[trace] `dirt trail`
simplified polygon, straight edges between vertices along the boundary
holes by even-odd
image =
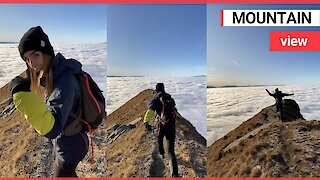
[[[155,144],[152,154],[152,162],[149,168],[149,176],[147,177],[163,177],[165,176],[165,172],[166,166],[164,162],[164,161],[160,155],[157,142],[155,136],[156,136],[155,132],[151,132],[150,139],[150,143]]]

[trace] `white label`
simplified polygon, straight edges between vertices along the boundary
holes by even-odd
[[[224,26],[320,26],[320,10],[221,10],[221,25]]]
[[[45,47],[45,43],[42,39],[41,41],[41,45],[40,43],[41,47]]]

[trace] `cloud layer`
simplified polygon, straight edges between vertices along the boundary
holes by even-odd
[[[207,128],[208,130],[207,143],[209,147],[212,143],[225,135],[229,132],[237,127],[243,122],[254,116],[264,108],[274,104],[275,102],[274,98],[268,95],[265,89],[268,88],[271,93],[276,87],[252,87],[229,88],[211,88],[207,90]],[[320,98],[319,94],[320,86],[282,86],[278,88],[285,93],[294,93],[294,96],[286,97],[296,100],[300,107],[302,115],[308,120],[320,120]]]
[[[106,67],[107,47],[106,43],[100,43],[98,44],[53,44],[54,49],[55,53],[59,52],[63,54],[67,58],[72,58],[77,60],[81,62],[84,70],[90,74],[104,92],[106,92]],[[22,73],[26,68],[25,64],[21,58],[18,51],[18,44],[0,44],[0,87],[2,87],[6,84],[10,82],[14,77]]]
[[[176,102],[179,113],[193,124],[196,128],[199,133],[204,137],[206,137],[206,131],[207,133],[206,124],[206,77],[185,77],[175,78],[141,77],[108,77],[107,86],[108,91],[107,100],[107,110],[108,114],[112,113],[115,110],[121,106],[126,102],[135,96],[140,92],[146,89],[155,89],[156,83],[163,82],[165,86],[166,91],[172,95]]]

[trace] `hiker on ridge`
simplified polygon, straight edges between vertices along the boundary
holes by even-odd
[[[273,93],[270,93],[266,88],[266,90],[270,96],[274,97],[276,101],[276,107],[277,113],[280,113],[280,119],[283,120],[283,103],[282,98],[286,96],[290,96],[295,94],[291,93],[293,94],[281,93],[283,92],[278,90],[280,89],[276,88],[275,91],[275,93],[271,94]]]
[[[70,115],[79,113],[80,88],[79,83],[75,75],[82,72],[80,62],[72,59],[66,59],[61,53],[55,54],[48,37],[43,31],[41,27],[37,26],[29,29],[23,36],[19,43],[18,49],[21,57],[27,65],[30,74],[27,74],[27,78],[17,77],[12,80],[9,87],[12,95],[15,106],[21,112],[25,118],[38,133],[52,140],[54,156],[54,177],[77,177],[75,170],[78,164],[85,156],[88,150],[88,137],[82,125],[79,121],[75,121]],[[42,91],[40,86],[43,86],[44,92]]]
[[[156,115],[157,123],[157,130],[159,151],[163,159],[165,154],[163,143],[164,136],[166,138],[167,147],[166,152],[168,153],[171,176],[174,177],[179,177],[178,172],[178,167],[176,157],[174,150],[175,137],[176,131],[175,127],[176,115],[177,111],[175,107],[175,102],[171,95],[165,92],[164,83],[157,83],[156,88],[156,93],[149,105],[149,107],[144,117],[144,122],[145,126],[148,130],[152,130],[152,126],[150,124],[150,119]]]

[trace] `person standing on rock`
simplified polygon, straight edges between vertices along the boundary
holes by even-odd
[[[172,177],[179,177],[177,161],[174,149],[176,129],[175,124],[176,115],[177,111],[175,107],[175,102],[171,95],[165,92],[164,83],[157,83],[156,88],[156,94],[150,102],[149,107],[144,117],[144,122],[146,129],[151,130],[152,126],[150,125],[150,121],[156,114],[157,120],[157,130],[158,138],[159,152],[164,159],[164,152],[165,154],[163,142],[165,136],[166,137],[167,149],[168,154],[169,158],[170,171]]]
[[[77,177],[75,170],[78,164],[85,156],[88,150],[88,137],[84,129],[80,124],[75,125],[71,113],[75,113],[79,112],[80,86],[78,81],[75,75],[80,73],[82,65],[78,61],[71,59],[67,60],[61,53],[55,54],[48,37],[40,26],[30,28],[26,33],[25,33],[19,43],[18,48],[22,59],[26,62],[30,74],[26,78],[18,77],[14,78],[10,84],[10,90],[16,107],[35,130],[40,134],[51,140],[53,144],[53,150],[55,158],[54,167],[54,177]],[[71,129],[72,134],[66,132],[66,128]]]
[[[280,119],[283,120],[283,103],[282,98],[286,96],[290,96],[295,94],[291,93],[293,94],[281,93],[283,92],[278,90],[280,89],[276,88],[275,90],[275,94],[274,92],[273,94],[268,91],[268,89],[266,89],[266,90],[270,96],[274,97],[276,101],[276,107],[277,113],[280,113]]]

